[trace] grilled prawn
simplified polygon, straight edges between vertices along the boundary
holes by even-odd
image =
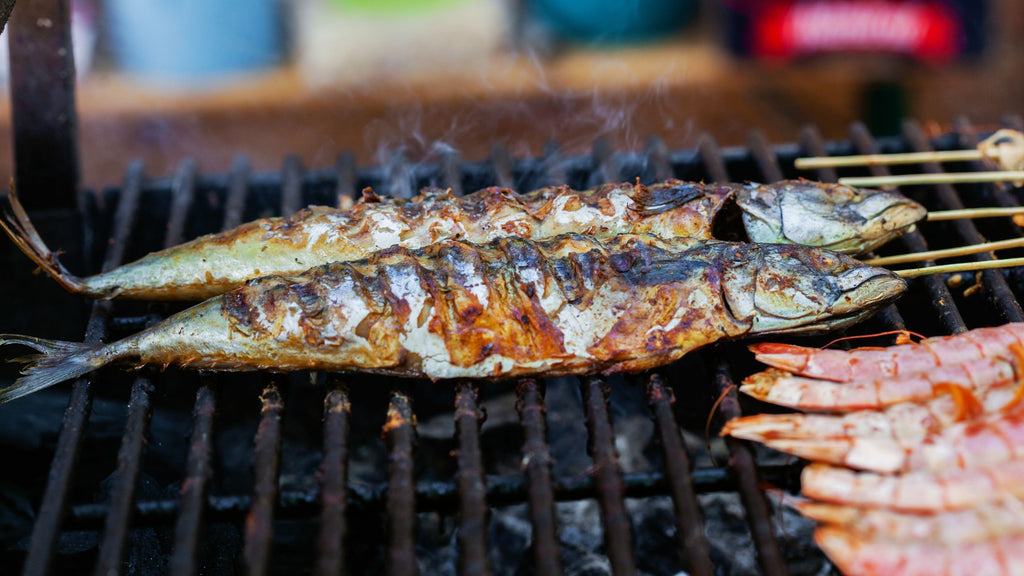
[[[549,376],[602,372],[634,372],[666,364],[699,347],[717,340],[755,335],[818,331],[852,324],[895,299],[906,289],[906,282],[889,271],[865,265],[840,254],[801,246],[743,244],[625,234],[602,242],[590,236],[568,235],[542,242],[502,237],[485,246],[447,240],[416,251],[396,246],[362,261],[325,264],[294,278],[273,276],[256,279],[237,289],[199,304],[131,337],[106,345],[92,346],[9,336],[3,342],[25,344],[44,353],[12,386],[0,392],[0,403],[113,363],[174,365],[224,370],[318,370],[355,371],[435,379],[466,378],[505,378],[541,374]]]
[[[958,335],[930,338],[915,344],[905,344],[880,349],[874,348],[849,350],[823,349],[776,343],[758,343],[750,347],[758,360],[768,365],[807,377],[844,382],[887,378],[930,371],[937,367],[958,365],[984,358],[1010,358],[1011,345],[1024,346],[1024,323],[1011,323],[1000,326],[976,329]]]
[[[490,188],[459,198],[437,190],[408,201],[361,202],[349,211],[313,206],[288,217],[257,220],[223,233],[204,236],[148,256],[105,273],[81,279],[64,268],[38,235],[13,193],[0,204],[0,225],[20,248],[68,291],[92,297],[162,300],[200,300],[234,289],[250,278],[266,275],[294,275],[321,264],[365,258],[374,252],[396,245],[413,249],[451,238],[481,244],[505,235],[539,240],[574,231],[605,238],[624,233],[648,233],[667,238],[680,237],[711,238],[716,228],[732,226],[725,212],[740,212],[748,240],[818,246],[851,253],[863,253],[911,229],[927,213],[922,206],[895,192],[872,191],[806,181],[787,181],[765,185],[707,185],[671,180],[650,186],[624,184],[604,185],[580,193],[564,186],[547,188],[523,195],[506,189]]]

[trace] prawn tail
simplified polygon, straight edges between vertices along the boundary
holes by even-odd
[[[11,385],[0,390],[0,405],[63,382],[77,378],[106,365],[112,359],[106,352],[106,346],[102,344],[89,344],[48,340],[14,335],[0,335],[0,346],[15,344],[27,346],[41,353],[29,359],[30,363],[21,371],[22,376]]]
[[[10,191],[6,193],[0,193],[0,226],[20,250],[63,287],[71,293],[80,293],[84,291],[85,287],[81,279],[69,272],[60,262],[56,254],[48,248],[40,235],[31,222],[12,185]]]

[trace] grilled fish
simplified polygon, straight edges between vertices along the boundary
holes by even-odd
[[[267,276],[183,311],[150,328],[115,343],[94,346],[15,336],[0,336],[1,344],[24,344],[44,353],[12,386],[0,391],[0,404],[112,363],[170,365],[219,370],[312,370],[357,371],[436,380],[458,378],[506,378],[543,374],[549,376],[591,373],[636,372],[669,363],[696,348],[715,341],[753,335],[818,331],[845,326],[865,317],[899,296],[907,283],[887,270],[871,267],[834,252],[793,245],[761,245],[625,234],[603,241],[585,235],[566,235],[540,242],[506,236],[483,246],[449,239],[418,250],[395,246],[361,261],[324,264],[295,277]]]
[[[927,213],[923,207],[896,192],[859,190],[845,186],[804,181],[786,181],[773,184],[698,184],[671,180],[650,186],[626,184],[603,185],[580,193],[565,186],[545,188],[522,196],[508,189],[489,188],[461,198],[436,190],[409,201],[361,202],[349,211],[313,206],[288,217],[256,220],[226,232],[200,237],[98,275],[80,278],[68,272],[46,246],[12,192],[0,206],[0,225],[20,248],[68,291],[92,297],[158,300],[202,300],[240,286],[244,281],[264,275],[294,275],[324,263],[363,259],[375,252],[395,245],[415,249],[450,238],[482,244],[504,235],[540,240],[573,231],[604,238],[624,233],[648,233],[667,238],[679,237],[712,238],[718,228],[739,225],[727,217],[738,210],[749,241],[814,245],[851,253],[865,252],[912,228]]]

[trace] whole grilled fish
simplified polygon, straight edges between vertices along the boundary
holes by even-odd
[[[204,236],[101,274],[80,279],[68,272],[46,246],[12,193],[0,207],[0,225],[24,252],[69,291],[91,297],[160,300],[201,300],[227,291],[254,277],[273,274],[296,275],[316,265],[365,258],[376,251],[396,245],[414,249],[451,238],[482,244],[501,236],[515,236],[537,240],[574,232],[605,238],[624,233],[648,233],[663,237],[718,238],[811,245],[852,253],[865,252],[912,228],[927,213],[923,207],[896,192],[872,191],[800,180],[766,184],[698,184],[671,180],[650,186],[627,184],[606,185],[580,192],[564,187],[550,187],[522,195],[507,189],[489,188],[461,198],[437,190],[408,201],[363,202],[348,210],[312,206],[286,218],[259,219],[226,232]],[[722,237],[721,227],[739,228],[735,213],[740,213],[747,234],[735,230]]]
[[[110,344],[94,346],[14,336],[0,336],[0,344],[21,343],[44,353],[12,386],[0,391],[0,404],[112,363],[174,365],[217,370],[312,370],[355,371],[429,379],[486,378],[640,371],[669,363],[696,348],[718,340],[755,335],[819,331],[848,325],[871,314],[903,293],[907,284],[894,274],[830,251],[791,245],[762,245],[624,235],[603,241],[584,235],[566,235],[540,242],[506,236],[483,246],[450,239],[416,251],[394,246],[362,261],[333,263],[316,267],[297,277],[267,276],[193,307],[131,337]]]

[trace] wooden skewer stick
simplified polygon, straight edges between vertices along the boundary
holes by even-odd
[[[941,265],[918,268],[892,271],[898,275],[905,278],[915,278],[921,276],[947,273],[966,272],[971,272],[989,269],[1007,268],[1011,267],[1024,266],[1024,257],[1009,259]]]
[[[969,219],[995,217],[1014,216],[1024,214],[1024,207],[990,207],[986,208],[976,208],[955,210],[937,211],[929,212],[926,219],[928,221],[941,221],[961,219]]]
[[[1024,247],[1024,238],[1011,239],[946,249],[918,252],[885,257],[881,257],[865,260],[864,263],[879,266],[898,264],[955,257],[1011,248]]]
[[[1002,171],[951,173],[917,174],[870,177],[856,177],[840,178],[839,183],[855,187],[904,186],[913,185],[969,183],[980,182],[1003,182],[1024,183],[1024,171],[1014,170],[1016,171]]]
[[[1024,133],[1014,130],[1004,129],[993,133],[990,137],[979,143],[975,149],[888,154],[878,154],[843,156],[797,158],[794,166],[799,169],[814,169],[828,167],[844,167],[878,165],[915,164],[930,162],[968,161],[987,159],[993,159],[1002,170],[1011,171],[1024,169]]]

